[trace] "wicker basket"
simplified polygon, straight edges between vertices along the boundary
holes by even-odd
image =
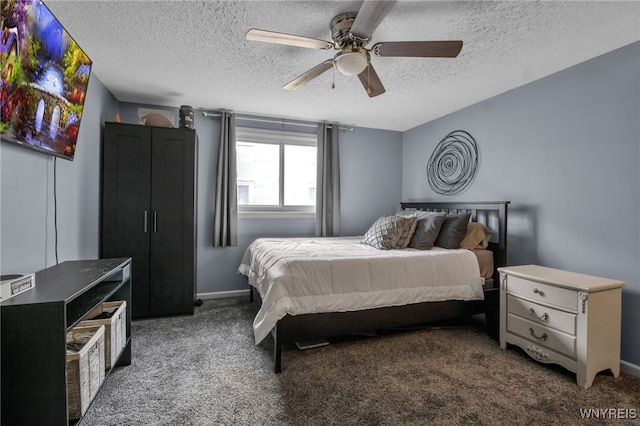
[[[109,369],[115,364],[126,344],[126,301],[103,302],[99,307],[94,310],[87,315],[87,320],[81,322],[79,326],[93,326],[104,325],[106,329],[105,332],[105,352],[106,368]],[[96,317],[115,308],[117,308],[110,318],[100,319],[93,319]]]
[[[104,338],[105,327],[101,325],[96,327],[76,327],[71,331],[67,333],[67,378],[68,408],[70,420],[78,419],[82,417],[100,388],[105,376]],[[86,342],[77,352],[69,353],[70,345]]]

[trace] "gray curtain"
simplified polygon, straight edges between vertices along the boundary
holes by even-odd
[[[317,164],[316,216],[316,235],[324,237],[327,236],[340,236],[340,179],[339,156],[339,147],[338,124],[320,123],[318,127]]]
[[[218,156],[216,187],[214,227],[214,238],[213,247],[220,247],[237,246],[237,196],[236,173],[236,144],[235,115],[228,112],[223,112],[221,118],[220,142]]]

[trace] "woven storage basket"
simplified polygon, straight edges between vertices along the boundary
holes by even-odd
[[[90,327],[76,327],[67,333],[67,345],[77,342],[81,342],[90,337],[81,349],[74,353],[67,353],[67,386],[69,419],[73,420],[81,418],[86,411],[90,403],[97,393],[105,377],[104,339],[105,327],[101,325]]]
[[[126,301],[104,302],[97,308],[87,315],[87,320],[81,322],[79,326],[92,326],[105,325],[105,363],[107,369],[111,368],[116,362],[126,344]],[[114,308],[117,308],[110,318],[100,319],[93,319],[96,317]]]

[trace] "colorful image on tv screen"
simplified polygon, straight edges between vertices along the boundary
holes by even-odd
[[[0,132],[2,139],[68,159],[73,159],[89,80],[92,62],[66,31],[41,0],[3,0],[1,5],[0,70]]]

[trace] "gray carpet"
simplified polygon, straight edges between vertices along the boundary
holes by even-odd
[[[580,409],[624,409],[619,413],[640,416],[640,379],[624,374],[617,378],[600,373],[591,388],[586,391],[575,386],[575,375],[559,367],[539,365],[515,347],[504,351],[486,333],[481,322],[472,321],[368,338],[342,339],[324,347],[303,351],[288,347],[282,354],[283,370],[278,376],[273,373],[272,340],[268,338],[258,346],[253,344],[252,320],[258,308],[256,303],[248,304],[247,298],[206,300],[195,315],[134,321],[132,325],[133,343],[131,365],[113,371],[83,420],[82,425],[482,425],[557,425],[640,424],[640,419],[581,419]]]

